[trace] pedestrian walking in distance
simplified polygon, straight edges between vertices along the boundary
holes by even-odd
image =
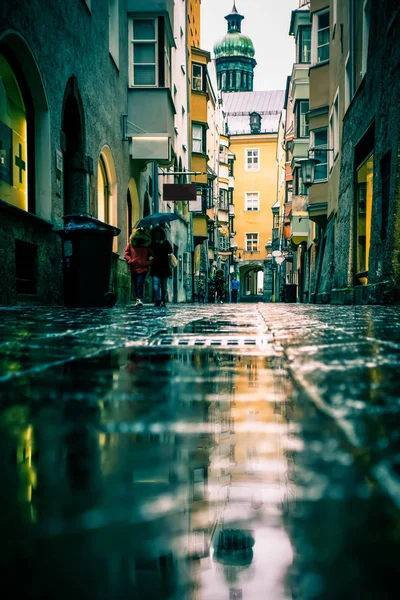
[[[143,306],[143,300],[144,284],[149,267],[152,263],[153,257],[151,246],[151,238],[148,232],[142,229],[138,229],[133,231],[129,242],[125,250],[124,255],[125,260],[128,262],[131,274],[132,286],[135,291],[136,299],[135,306]]]
[[[240,282],[235,275],[231,281],[231,299],[233,303],[237,303],[238,299],[238,296],[240,288]]]
[[[165,306],[167,301],[168,292],[167,291],[168,278],[172,275],[169,256],[174,252],[169,241],[167,240],[165,230],[160,226],[155,226],[151,231],[151,235],[152,243],[151,247],[154,258],[151,268],[151,274],[153,278],[153,283],[155,306]]]

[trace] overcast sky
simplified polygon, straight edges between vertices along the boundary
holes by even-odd
[[[290,25],[291,11],[299,6],[299,0],[236,0],[237,11],[246,17],[242,22],[242,31],[252,39],[255,47],[255,57],[257,62],[254,85],[254,90],[268,90],[285,89],[287,76],[290,75],[295,56],[294,39],[288,34]],[[201,45],[203,49],[211,51],[213,57],[213,44],[227,32],[227,22],[223,17],[230,13],[233,5],[233,0],[202,0]]]

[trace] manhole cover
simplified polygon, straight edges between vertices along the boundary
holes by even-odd
[[[169,335],[165,334],[156,337],[150,341],[149,345],[153,347],[168,347],[181,348],[188,347],[195,348],[210,347],[222,349],[248,348],[255,347],[262,348],[271,341],[267,336],[235,336],[211,335],[205,336],[185,334],[175,335]]]

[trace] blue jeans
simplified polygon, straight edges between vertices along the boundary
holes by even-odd
[[[138,299],[143,300],[144,282],[146,278],[147,272],[139,273],[132,271],[131,274],[132,285],[136,291],[136,299]]]
[[[153,285],[155,301],[160,303],[161,301],[166,302],[167,300],[167,289],[168,277],[157,276],[153,276]]]

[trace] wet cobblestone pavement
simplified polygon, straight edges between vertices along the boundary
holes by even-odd
[[[0,577],[3,598],[114,600],[137,599],[218,600],[238,598],[249,600],[311,599],[344,600],[397,598],[400,533],[400,309],[391,307],[333,307],[294,305],[186,305],[161,309],[151,307],[104,310],[28,309],[0,309]]]

